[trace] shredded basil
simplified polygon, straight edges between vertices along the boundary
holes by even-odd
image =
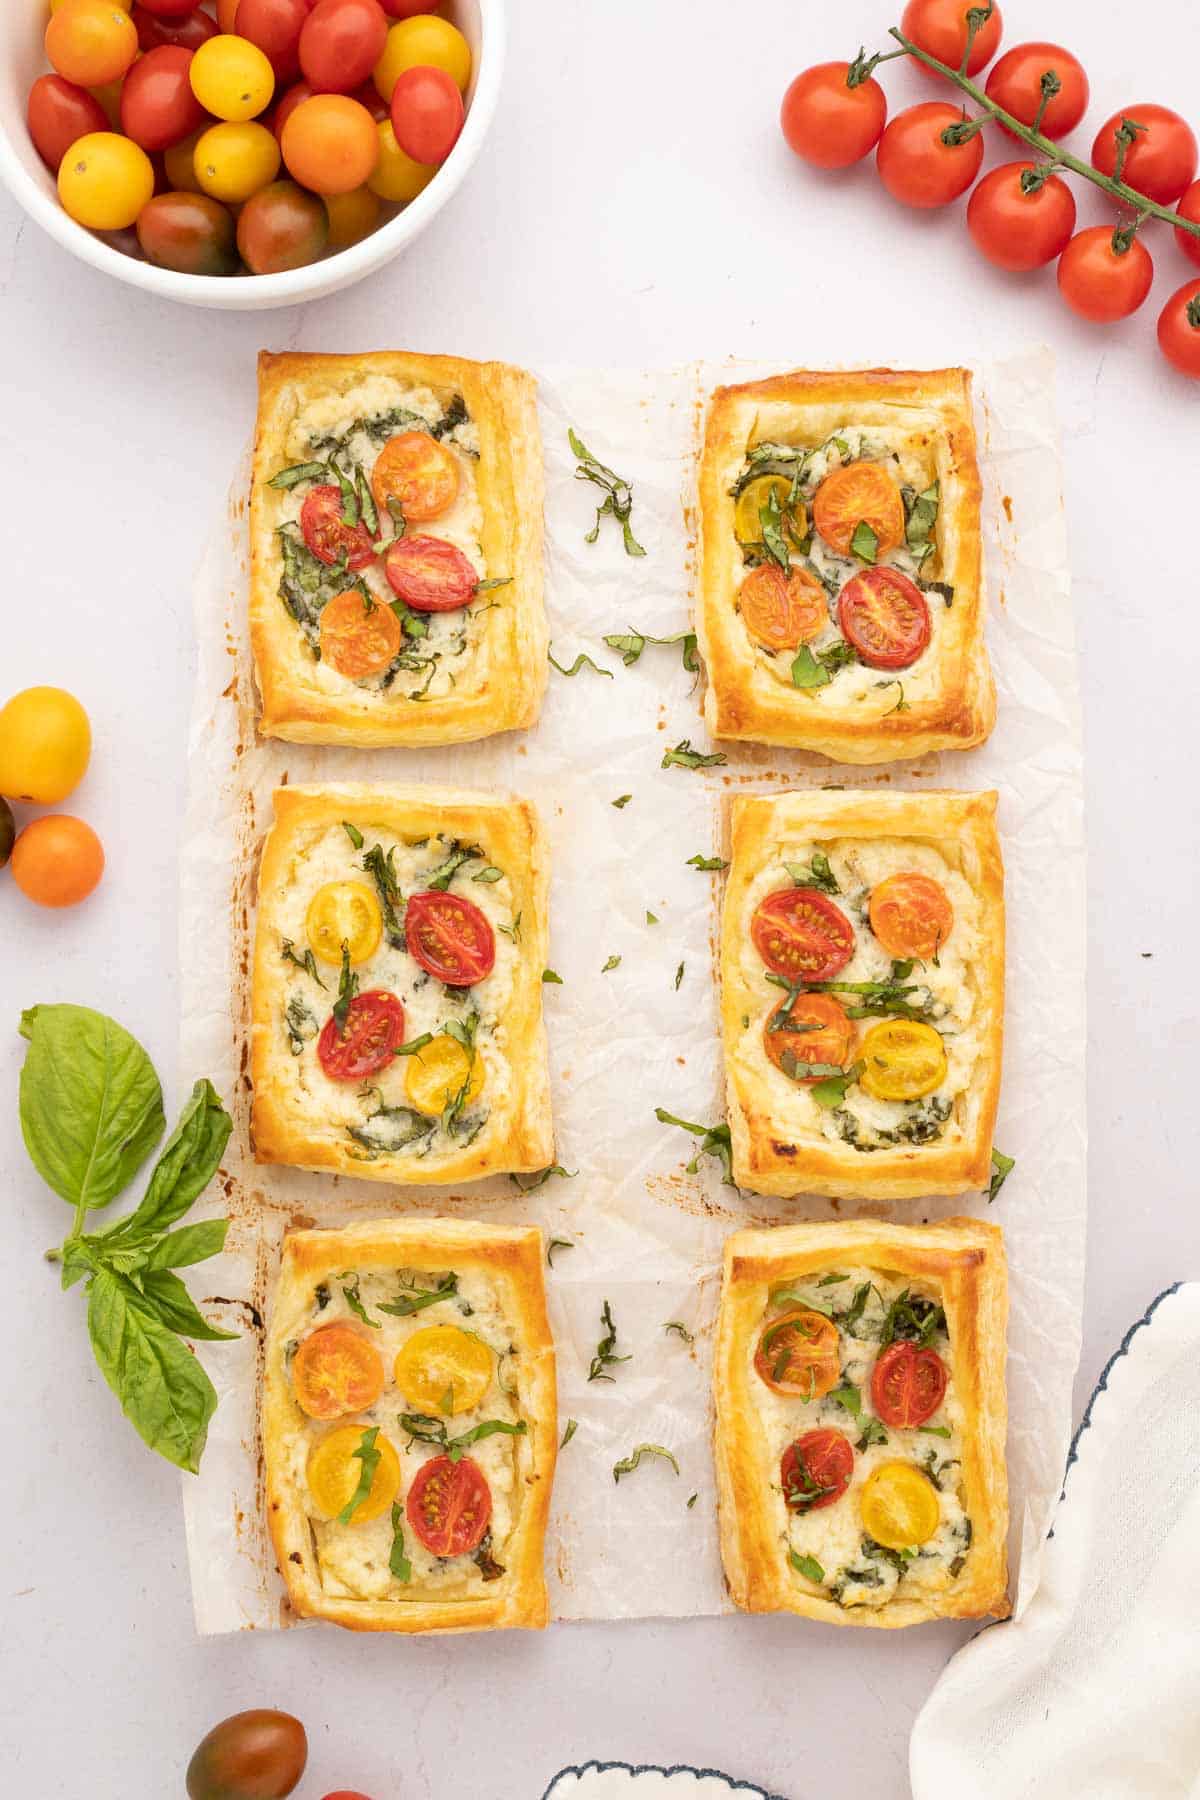
[[[551,666],[564,676],[575,677],[585,665],[599,675],[612,679],[612,671],[602,668],[587,653],[579,652],[569,667],[563,665],[554,658],[551,647],[547,652],[548,660]]]
[[[559,1445],[560,1450],[566,1447],[578,1430],[578,1421],[573,1418],[568,1418],[564,1432]]]
[[[692,769],[713,767],[725,765],[728,759],[725,753],[718,752],[707,755],[692,749],[690,739],[684,739],[676,746],[665,753],[660,766],[665,769],[674,766]]]
[[[991,1153],[992,1173],[988,1191],[989,1203],[995,1199],[1015,1165],[1015,1158],[1006,1155],[993,1146]]]
[[[689,1347],[695,1344],[695,1336],[680,1320],[669,1320],[662,1325],[665,1333],[678,1335]]]
[[[298,956],[292,940],[284,938],[281,945],[282,958],[304,972],[323,990],[326,985],[317,970],[314,954],[311,947],[306,948],[303,957]]]
[[[576,1247],[573,1241],[560,1238],[552,1238],[547,1246],[546,1259],[547,1265],[552,1268],[554,1253],[558,1249],[565,1249],[569,1250]]]
[[[455,1296],[458,1288],[458,1275],[451,1271],[435,1289],[416,1289],[402,1294],[393,1302],[379,1303],[378,1310],[395,1317],[408,1317],[432,1305]]]
[[[658,636],[648,633],[636,631],[631,628],[626,634],[605,634],[603,641],[608,647],[621,655],[624,666],[629,667],[637,663],[647,644],[667,647],[679,644],[681,648],[683,668],[694,675],[699,669],[699,661],[696,632],[688,630],[668,636]]]
[[[355,1512],[369,1496],[382,1454],[375,1447],[379,1430],[377,1426],[365,1430],[358,1446],[351,1454],[361,1461],[361,1470],[355,1490],[346,1506],[337,1516],[340,1523],[349,1525]]]
[[[705,1154],[713,1156],[720,1162],[725,1185],[736,1186],[732,1178],[730,1129],[727,1123],[710,1126],[687,1121],[669,1113],[664,1108],[656,1107],[655,1116],[661,1123],[675,1125],[701,1139],[696,1157],[687,1167],[687,1173],[697,1173],[699,1156]]]
[[[789,1547],[788,1557],[791,1567],[815,1584],[824,1584],[825,1571],[819,1562],[810,1555],[801,1555]]]
[[[568,1179],[575,1179],[579,1171],[570,1171],[560,1164],[554,1162],[528,1179],[514,1173],[510,1178],[522,1192],[533,1192],[542,1186],[553,1177]]]
[[[393,1537],[389,1555],[389,1570],[394,1579],[402,1583],[409,1583],[413,1577],[411,1563],[405,1555],[405,1545],[402,1508],[394,1502],[391,1508],[391,1522]]]
[[[360,1274],[353,1270],[345,1270],[338,1278],[342,1284],[342,1294],[351,1311],[367,1326],[374,1329],[382,1329],[378,1321],[371,1319],[360,1296]]]
[[[814,851],[809,866],[793,863],[784,863],[786,871],[797,887],[814,888],[832,895],[842,892],[833,874],[827,855],[820,851]]]
[[[686,860],[686,866],[694,867],[703,872],[721,872],[729,866],[728,861],[718,856],[704,857],[699,852]]]
[[[614,1377],[604,1372],[608,1367],[632,1359],[630,1354],[620,1356],[616,1354],[617,1330],[612,1314],[610,1302],[606,1299],[602,1304],[601,1319],[603,1333],[591,1362],[587,1378],[589,1382],[597,1380],[613,1381]]]
[[[679,1464],[674,1454],[663,1446],[647,1443],[639,1445],[626,1457],[614,1464],[613,1471],[614,1483],[618,1483],[622,1477],[635,1471],[644,1457],[649,1456],[660,1458],[670,1463],[676,1476],[680,1474]]]
[[[645,550],[634,536],[630,522],[633,499],[632,485],[597,460],[582,442],[573,429],[568,429],[569,446],[577,459],[576,479],[587,481],[600,488],[606,494],[603,502],[597,506],[595,524],[584,540],[589,543],[597,542],[602,520],[606,515],[614,517],[621,525],[625,551],[629,556],[645,556]]]

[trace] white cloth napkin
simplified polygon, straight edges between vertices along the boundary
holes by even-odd
[[[986,1628],[952,1659],[917,1720],[909,1749],[913,1800],[1108,1800],[1200,1796],[1200,1283],[1169,1288],[1131,1329],[1102,1376],[1075,1440],[1038,1591],[1022,1618]]]

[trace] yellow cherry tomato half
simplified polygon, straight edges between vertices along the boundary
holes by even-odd
[[[918,1546],[928,1541],[938,1529],[941,1516],[937,1492],[925,1474],[909,1463],[891,1461],[878,1465],[864,1482],[860,1497],[862,1522],[867,1533],[887,1549],[898,1550]]]
[[[351,965],[357,965],[366,961],[377,950],[382,934],[382,913],[374,892],[362,883],[351,881],[325,883],[312,897],[306,915],[306,933],[309,944],[318,958],[332,965],[341,965],[343,943],[347,946]]]
[[[473,1059],[464,1047],[448,1034],[439,1034],[423,1049],[407,1057],[405,1081],[407,1096],[413,1107],[427,1115],[440,1114],[456,1097],[469,1080],[464,1105],[472,1104],[484,1087],[485,1073],[482,1059],[477,1054]]]
[[[193,157],[195,178],[201,190],[215,199],[230,204],[242,203],[273,181],[280,167],[281,153],[276,137],[266,126],[251,122],[222,122],[206,129],[197,140]]]
[[[396,142],[394,131],[389,119],[378,124],[379,146],[379,159],[374,172],[368,179],[367,187],[381,199],[395,203],[404,203],[415,199],[437,172],[436,166],[419,164],[406,155]]]
[[[189,70],[192,89],[199,103],[217,118],[229,122],[243,122],[253,119],[267,107],[274,93],[275,79],[272,65],[264,52],[248,40],[231,34],[222,34],[209,39],[194,52]]]
[[[54,69],[66,79],[84,87],[97,87],[120,79],[138,55],[138,34],[127,10],[112,0],[69,0],[51,15],[45,31],[45,52]]]
[[[370,1428],[357,1423],[335,1429],[316,1443],[309,1454],[306,1473],[310,1496],[315,1510],[329,1520],[337,1518],[351,1502],[358,1488],[364,1469],[364,1459],[355,1453],[362,1449],[365,1434]],[[387,1513],[400,1487],[400,1468],[398,1456],[391,1442],[380,1433],[375,1437],[373,1446],[379,1457],[369,1491],[356,1507],[347,1523],[354,1525],[369,1523]]]
[[[378,196],[365,185],[347,193],[323,196],[329,223],[328,245],[332,250],[347,247],[362,240],[374,230],[379,220],[380,204]]]
[[[195,172],[195,149],[205,130],[201,128],[165,150],[163,156],[165,171],[170,190],[180,192],[203,193]]]
[[[802,540],[807,534],[807,514],[803,501],[798,498],[789,510],[787,503],[792,483],[786,476],[769,474],[753,478],[742,490],[735,505],[735,535],[742,545],[762,543],[763,534],[760,514],[773,493],[795,537]]]
[[[61,688],[41,685],[18,692],[0,710],[0,793],[19,801],[49,806],[58,804],[78,785],[88,766],[91,748],[91,731],[87,713],[78,700]]]
[[[58,170],[58,194],[68,216],[89,229],[103,231],[119,230],[132,226],[154,190],[154,168],[147,154],[127,138],[109,131],[87,134],[70,147]]]
[[[446,20],[433,14],[421,14],[396,22],[389,30],[385,47],[373,75],[375,85],[382,98],[390,105],[395,82],[403,71],[417,66],[438,68],[449,74],[461,91],[465,92],[471,75],[471,52],[467,40],[457,28]]]
[[[480,1404],[491,1382],[493,1371],[492,1353],[480,1339],[453,1325],[438,1325],[420,1329],[409,1338],[395,1359],[395,1384],[411,1405],[421,1411],[450,1415],[470,1411]]]
[[[948,1067],[944,1043],[939,1033],[930,1025],[917,1021],[892,1019],[873,1026],[865,1035],[858,1048],[857,1057],[865,1065],[860,1079],[862,1087],[874,1098],[897,1101],[913,1100],[934,1093],[945,1079]]]

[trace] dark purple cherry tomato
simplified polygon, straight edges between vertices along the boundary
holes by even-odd
[[[188,274],[231,275],[239,268],[234,218],[225,206],[205,194],[170,190],[152,198],[140,211],[136,225],[138,242],[146,259],[156,266]]]
[[[197,9],[180,18],[158,18],[140,0],[136,0],[131,15],[138,33],[139,47],[143,52],[165,45],[176,45],[193,51],[210,38],[218,34],[218,24],[211,15]]]
[[[280,1710],[249,1710],[229,1717],[213,1728],[198,1746],[188,1766],[186,1784],[189,1800],[282,1800],[294,1791],[304,1772],[307,1759],[307,1738],[301,1722]]]
[[[14,816],[7,801],[0,797],[0,870],[6,865],[10,858],[16,834]]]
[[[140,56],[125,76],[120,95],[120,116],[122,132],[148,152],[164,150],[200,128],[208,116],[193,92],[189,73],[193,52],[180,46],[163,45]]]
[[[281,180],[268,185],[250,198],[243,207],[238,219],[237,242],[243,261],[254,274],[276,273],[305,266],[319,259],[327,245],[329,228],[328,215],[321,199],[291,181]]]
[[[85,89],[56,74],[44,74],[34,82],[29,93],[27,114],[30,136],[39,155],[51,170],[56,171],[70,146],[81,137],[93,132],[110,130],[108,119],[98,101]]]

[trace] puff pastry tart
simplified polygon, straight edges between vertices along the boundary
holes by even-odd
[[[1004,915],[1001,855],[994,820],[996,794],[893,793],[808,790],[771,797],[736,798],[730,806],[730,856],[721,932],[721,1014],[734,1180],[757,1193],[899,1198],[958,1193],[988,1185],[1001,1069],[1004,967]]]
[[[557,1445],[555,1353],[546,1315],[540,1231],[428,1220],[375,1222],[335,1231],[300,1231],[286,1237],[267,1339],[263,1408],[267,1516],[282,1574],[295,1612],[360,1630],[449,1632],[509,1626],[542,1627],[547,1619],[543,1550]]]
[[[997,1226],[954,1218],[938,1225],[911,1227],[860,1222],[739,1231],[727,1239],[715,1365],[717,1475],[722,1556],[731,1596],[747,1612],[787,1610],[832,1623],[892,1628],[936,1618],[1006,1615],[1006,1271],[1002,1236]]]
[[[700,469],[698,640],[707,671],[705,719],[714,737],[796,746],[845,762],[869,763],[981,743],[993,727],[996,701],[984,642],[981,588],[980,493],[968,371],[952,369],[914,373],[878,370],[834,374],[801,371],[715,391],[708,408]]]
[[[259,407],[250,504],[251,637],[262,704],[260,731],[293,741],[376,746],[459,742],[530,724],[537,718],[548,669],[542,590],[542,464],[533,376],[503,364],[390,352],[356,356],[263,353],[259,360]]]
[[[403,1184],[441,1183],[543,1169],[554,1157],[540,979],[547,960],[548,859],[537,815],[527,802],[433,787],[333,785],[279,789],[260,869],[252,1000],[252,1129],[257,1159]]]

